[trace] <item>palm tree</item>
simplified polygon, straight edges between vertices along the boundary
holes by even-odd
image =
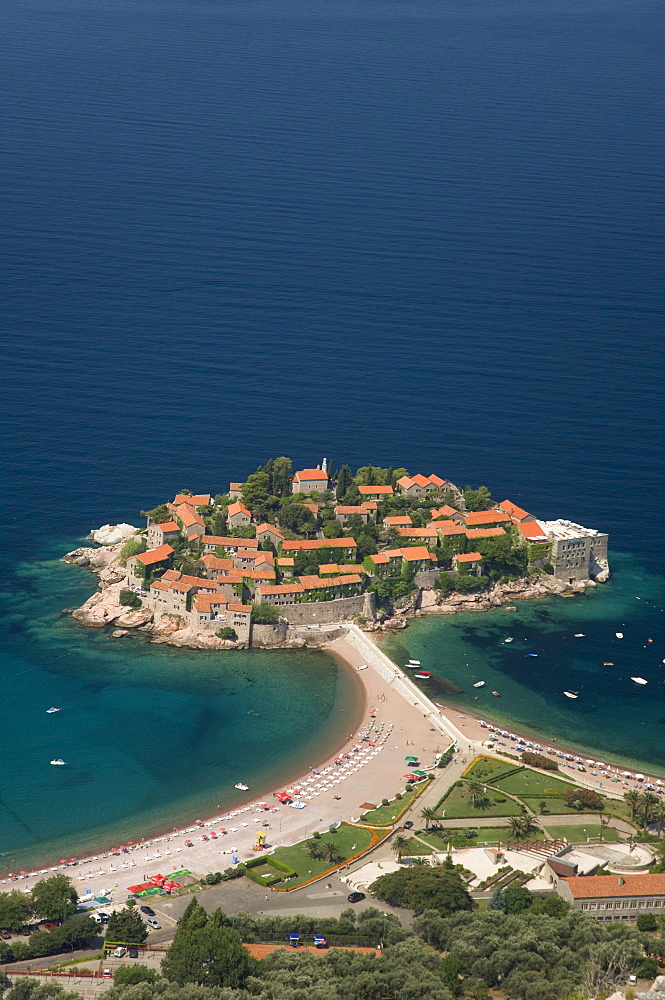
[[[510,817],[508,823],[510,829],[515,839],[522,839],[528,837],[529,833],[534,829],[534,825],[529,815],[521,814],[523,815]]]
[[[643,816],[644,828],[646,829],[647,826],[652,817],[654,808],[659,802],[659,800],[655,794],[647,791],[640,798],[640,810]]]
[[[662,837],[662,825],[665,820],[665,802],[659,801],[652,811],[657,823],[658,836]]]
[[[332,842],[326,841],[322,846],[322,852],[325,860],[331,864],[335,864],[341,860],[341,855],[336,845]]]
[[[401,862],[402,855],[405,853],[408,847],[408,838],[403,835],[399,834],[394,837],[391,848],[397,856],[398,862]]]
[[[421,811],[421,817],[425,820],[426,828],[425,826],[426,831],[430,830],[428,829],[431,821],[436,818],[436,810],[432,807],[424,807]]]
[[[625,793],[624,794],[624,800],[629,804],[631,812],[630,817],[631,821],[634,819],[636,808],[640,800],[640,793],[636,789],[632,789]]]
[[[484,794],[484,785],[477,779],[470,779],[467,783],[467,787],[471,804],[475,808],[478,802]]]
[[[306,841],[306,847],[309,858],[313,860],[319,860],[322,856],[322,846],[318,844],[315,840],[311,840]]]

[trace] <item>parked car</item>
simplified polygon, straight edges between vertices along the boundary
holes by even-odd
[[[118,946],[113,953],[114,957],[121,958],[126,954],[126,948],[122,946]]]
[[[409,830],[413,828],[413,821],[408,820],[403,824],[403,828]]]
[[[102,924],[108,924],[110,917],[108,913],[101,911],[99,911],[97,915],[101,920]]]
[[[156,915],[154,910],[149,906],[140,906],[140,911],[146,915],[152,917]]]
[[[46,930],[50,930],[57,926],[56,922],[48,921],[40,921],[39,927]]]
[[[356,903],[362,901],[367,897],[364,893],[355,891],[349,894],[347,898],[350,903]]]
[[[12,936],[10,932],[6,930],[0,930],[0,937],[5,940],[10,940]]]
[[[146,918],[146,922],[151,928],[156,929],[161,929],[161,924],[157,920],[151,917]]]
[[[128,950],[128,954],[130,958],[138,958],[139,952],[138,953],[138,948],[135,946],[130,946]]]

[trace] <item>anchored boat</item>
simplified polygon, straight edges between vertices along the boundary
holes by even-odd
[[[642,686],[647,685],[648,681],[645,679],[641,677],[637,676],[634,676],[630,678],[635,684]]]
[[[248,786],[241,782],[237,782],[234,787],[240,790],[248,790]]]
[[[566,691],[563,692],[565,696],[571,699],[576,699],[579,697],[579,693],[566,690]]]
[[[483,680],[476,682],[473,685],[474,688],[480,688],[484,686],[486,682]]]
[[[65,765],[65,761],[61,759],[54,759],[50,761],[51,766],[52,765]]]

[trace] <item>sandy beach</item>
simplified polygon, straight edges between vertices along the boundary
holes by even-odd
[[[267,834],[268,848],[295,843],[342,820],[359,820],[364,802],[378,804],[404,788],[405,756],[417,754],[425,768],[460,735],[456,732],[447,733],[443,719],[432,720],[429,704],[421,698],[415,687],[364,634],[367,650],[360,651],[345,638],[329,643],[328,650],[354,670],[366,663],[368,668],[356,673],[364,688],[365,701],[362,725],[327,760],[275,791],[290,790],[303,805],[300,809],[280,804],[271,792],[256,800],[249,789],[245,805],[136,844],[113,845],[119,849],[77,858],[79,863],[42,868],[14,879],[0,880],[3,892],[13,888],[29,889],[41,878],[62,870],[72,879],[80,895],[110,896],[116,905],[125,901],[130,886],[144,882],[148,876],[186,869],[200,876],[230,867],[234,856],[241,862],[255,856],[253,846],[258,830]]]
[[[129,888],[156,874],[167,875],[182,868],[200,876],[230,867],[235,857],[240,862],[255,856],[253,848],[259,830],[267,835],[267,849],[297,842],[340,821],[358,821],[366,803],[377,804],[404,788],[408,754],[419,757],[422,768],[432,767],[438,755],[455,741],[463,761],[483,752],[518,754],[521,744],[510,735],[535,743],[542,742],[541,751],[554,750],[562,775],[618,799],[629,788],[661,790],[655,779],[624,776],[625,769],[599,761],[591,763],[587,755],[568,747],[492,723],[478,716],[430,700],[358,626],[350,626],[346,637],[329,642],[326,649],[355,671],[364,688],[363,723],[334,754],[277,791],[288,790],[302,808],[280,804],[272,792],[257,799],[249,794],[245,804],[231,811],[199,820],[193,824],[135,844],[116,845],[118,849],[78,859],[78,864],[59,865],[0,881],[3,891],[18,888],[28,890],[41,878],[60,870],[72,878],[80,895],[110,896],[115,906],[124,903]],[[580,758],[584,771],[577,770]]]

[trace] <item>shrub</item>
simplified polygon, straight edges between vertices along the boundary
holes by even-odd
[[[145,552],[147,548],[147,540],[145,536],[140,538],[133,536],[126,540],[121,549],[120,554],[120,558],[123,562],[135,555]]]
[[[604,809],[604,801],[601,795],[592,789],[588,789],[576,787],[568,789],[564,794],[563,798],[567,805],[579,810],[587,809],[600,810]]]
[[[558,768],[556,761],[542,754],[526,751],[521,753],[521,760],[527,765],[557,772]]]
[[[389,805],[389,799],[385,798],[383,798],[382,801],[382,805],[385,806]]]
[[[637,970],[637,974],[638,978],[647,979],[654,979],[658,974],[659,968],[656,959],[649,957],[645,957],[642,961]]]
[[[654,931],[658,929],[658,922],[656,917],[654,914],[646,913],[638,915],[636,922],[637,930],[644,931]]]
[[[277,624],[280,618],[279,608],[266,602],[261,603],[253,604],[251,618],[253,623],[258,624]]]
[[[216,636],[222,639],[237,641],[237,632],[232,627],[226,626],[221,628],[216,632]]]
[[[157,978],[157,971],[141,964],[135,965],[121,966],[116,969],[114,975],[114,985],[132,985],[145,982],[150,983],[154,982]]]
[[[142,605],[142,600],[135,592],[127,588],[120,590],[119,599],[119,603],[123,606],[134,608],[140,608]]]
[[[401,800],[403,797],[402,793],[398,792],[397,794],[396,792],[395,799],[397,800]]]

